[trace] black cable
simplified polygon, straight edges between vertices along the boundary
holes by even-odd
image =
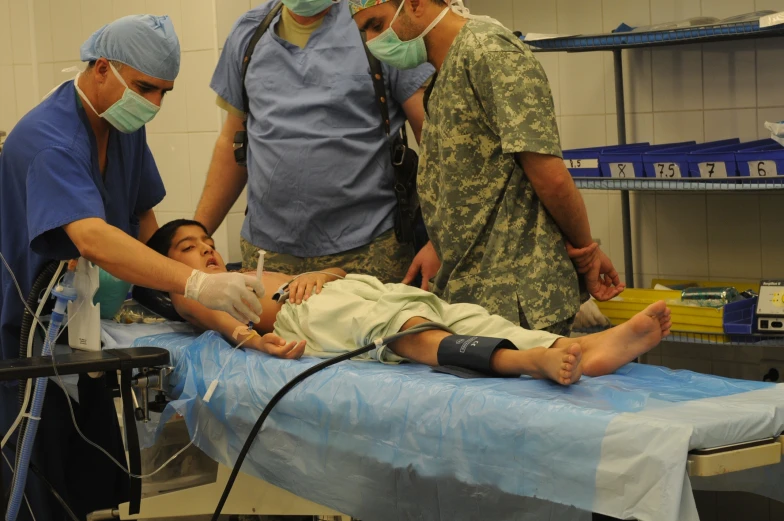
[[[39,303],[39,297],[42,291],[45,290],[52,280],[58,273],[58,269],[61,264],[57,261],[49,261],[44,266],[38,276],[35,280],[29,293],[23,312],[23,318],[21,324],[21,328],[19,350],[19,359],[27,359],[27,346],[30,335],[35,335],[38,328],[34,330],[32,328],[35,318],[28,309],[35,310]],[[27,385],[33,386],[34,382],[31,380],[19,380],[18,385],[18,401],[20,410],[23,408]],[[23,440],[28,423],[28,417],[23,417],[19,424],[17,431],[17,440]],[[20,454],[17,453],[15,460],[15,466],[18,466],[19,462]],[[44,312],[47,307],[51,309],[53,306],[53,302],[44,307]],[[31,404],[28,403],[28,410]],[[31,387],[31,396],[33,391]],[[41,316],[45,313],[42,311]]]
[[[217,507],[211,521],[217,521],[227,500],[242,465],[251,447],[262,427],[264,422],[278,402],[299,383],[324,369],[368,352],[377,348],[377,344],[373,342],[361,348],[322,362],[312,367],[298,375],[280,389],[269,402],[254,425],[246,441],[241,450]],[[431,322],[427,322],[415,326],[407,330],[398,333],[382,340],[383,345],[387,345],[406,336],[430,330],[440,330],[449,331],[445,326]]]
[[[69,507],[63,498],[62,498],[54,487],[32,461],[29,464],[29,469],[46,485],[53,496],[60,504],[67,516],[73,521],[81,521]],[[12,442],[8,440],[7,444],[15,453],[17,452],[16,445]]]

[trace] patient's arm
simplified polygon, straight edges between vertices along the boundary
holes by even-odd
[[[245,345],[252,348],[283,358],[300,358],[304,352],[305,342],[287,342],[272,333],[276,316],[281,306],[271,298],[279,286],[292,278],[283,274],[265,272],[263,281],[266,293],[261,300],[263,311],[260,322],[253,327],[261,335],[248,341]],[[247,329],[247,324],[241,323],[225,312],[212,310],[195,301],[176,294],[171,294],[172,302],[179,315],[192,324],[204,330],[213,330],[220,333],[232,342],[236,343],[233,334],[238,327]],[[240,342],[245,337],[239,337]]]

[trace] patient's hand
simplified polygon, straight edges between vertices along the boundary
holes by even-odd
[[[289,294],[289,302],[296,304],[300,304],[304,301],[308,300],[314,293],[318,294],[321,292],[323,285],[339,278],[337,275],[330,275],[323,273],[310,273],[306,274],[302,274],[290,283],[288,288]]]
[[[269,333],[262,336],[253,338],[247,345],[252,348],[279,358],[288,359],[298,359],[304,354],[306,341],[296,341],[288,342],[273,333]]]

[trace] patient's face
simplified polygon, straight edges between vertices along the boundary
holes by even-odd
[[[227,272],[226,266],[220,254],[216,251],[213,239],[197,226],[182,226],[177,231],[172,240],[168,256],[191,267],[208,273],[213,272]]]

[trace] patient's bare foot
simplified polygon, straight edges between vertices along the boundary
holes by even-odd
[[[669,335],[672,324],[670,310],[662,300],[653,304],[635,316],[627,322],[602,333],[587,336],[577,339],[583,349],[583,373],[589,376],[600,376],[612,373],[624,365],[634,360],[660,343],[661,339]]]
[[[537,358],[538,374],[531,376],[542,378],[548,378],[562,385],[570,385],[578,381],[582,374],[582,368],[583,350],[579,344],[572,342],[567,339],[562,339],[562,341],[543,351],[541,357]]]

